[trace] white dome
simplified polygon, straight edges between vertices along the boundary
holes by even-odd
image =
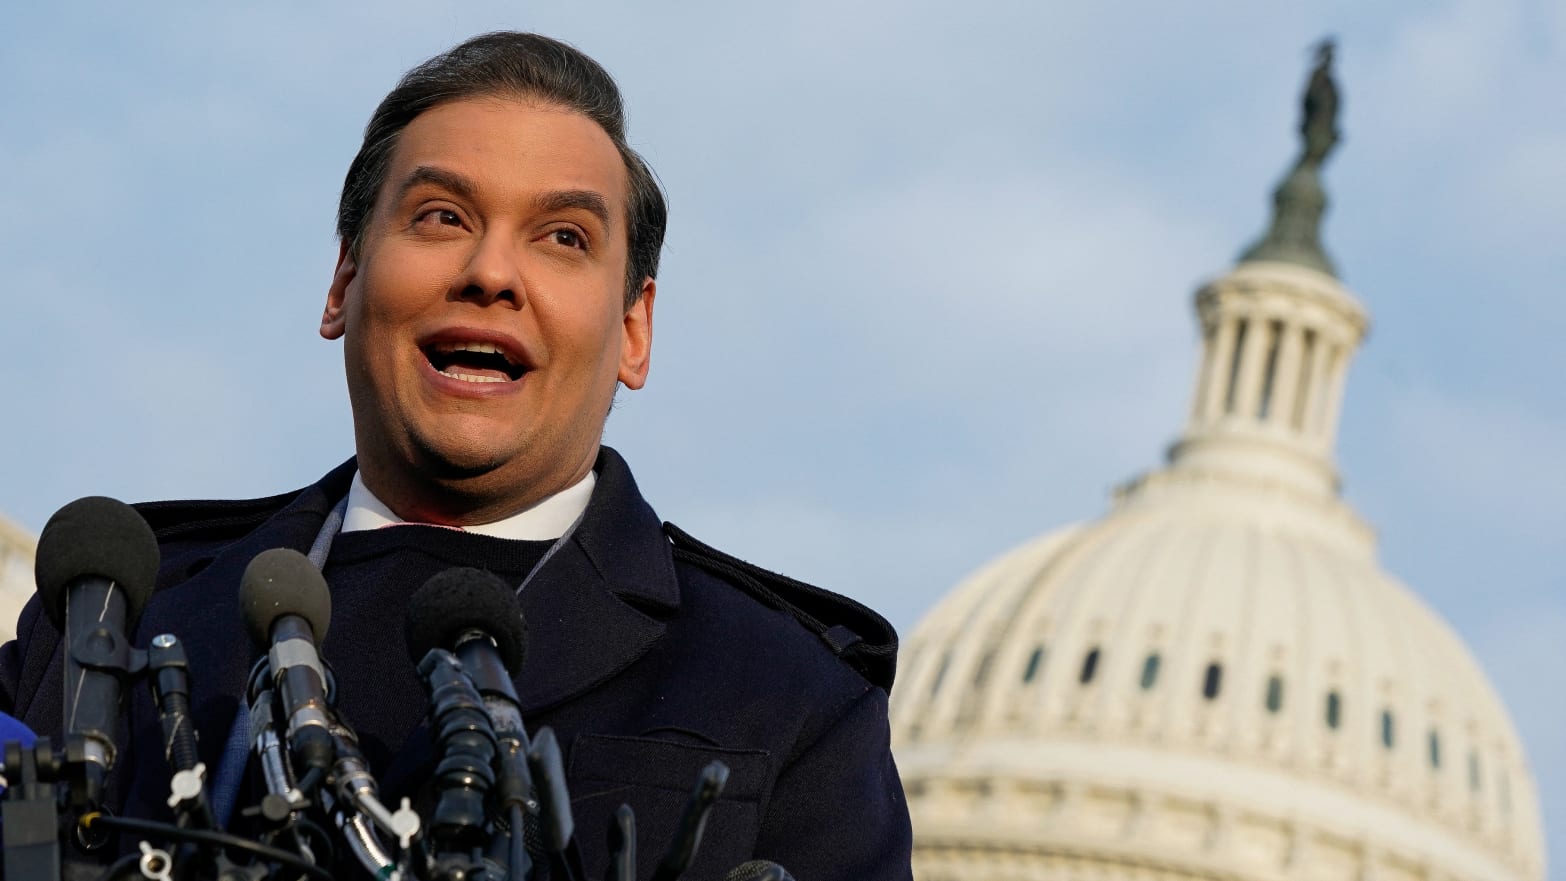
[[[1308,834],[1341,849],[1352,862],[1368,841],[1392,860],[1471,879],[1543,878],[1536,798],[1520,745],[1504,709],[1458,638],[1408,590],[1380,572],[1372,561],[1298,539],[1264,520],[1159,505],[1121,511],[1094,525],[1057,532],[1013,552],[972,577],[931,614],[909,640],[893,721],[898,759],[916,811],[968,786],[1042,787],[1049,805],[1075,785],[1101,800],[1102,849],[1125,856],[1202,873],[1229,861],[1206,846],[1222,815],[1230,817],[1232,844],[1254,856],[1252,878],[1284,873],[1298,835]],[[1184,851],[1158,835],[1142,842],[1122,834],[1137,807],[1152,817],[1159,802],[1185,806],[1193,845]],[[959,808],[948,823],[920,824],[920,843],[926,846],[971,822],[992,834],[1003,827]],[[1011,817],[1048,839],[1050,827],[1023,814]],[[1092,835],[1059,829],[1076,847],[1089,847]],[[1096,651],[1095,668],[1083,683],[1088,656]],[[1327,720],[1335,693],[1337,726]]]
[[[34,591],[33,569],[35,542],[31,535],[4,517],[0,515],[0,642],[12,639],[15,635],[15,626],[22,607]]]
[[[892,710],[894,745],[915,825],[915,868],[921,881],[1012,878],[1443,879],[1542,881],[1545,854],[1534,786],[1519,739],[1501,702],[1456,634],[1413,594],[1378,568],[1372,531],[1338,498],[1330,445],[1348,359],[1366,328],[1363,309],[1333,278],[1317,271],[1274,263],[1247,263],[1202,289],[1197,298],[1207,343],[1190,424],[1166,467],[1120,489],[1107,518],[1048,534],[1002,557],[965,581],[921,622],[907,642]]]

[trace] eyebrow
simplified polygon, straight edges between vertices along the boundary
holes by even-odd
[[[593,214],[608,229],[612,228],[612,222],[607,203],[603,196],[594,190],[556,190],[540,195],[535,201],[535,209],[541,212],[549,212],[570,209],[581,209]]]
[[[398,199],[405,197],[409,191],[422,184],[433,185],[444,189],[464,199],[472,200],[476,194],[477,188],[471,180],[461,174],[432,166],[418,166],[404,180],[399,189]]]

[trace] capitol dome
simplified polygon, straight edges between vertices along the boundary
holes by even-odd
[[[1316,173],[1325,156],[1307,99],[1305,154],[1278,190],[1273,226],[1232,271],[1200,288],[1195,299],[1205,346],[1188,425],[1162,468],[1118,488],[1107,517],[1044,535],[979,570],[932,610],[908,639],[892,709],[893,743],[915,826],[915,874],[919,881],[1002,881],[1006,879],[1449,879],[1543,881],[1545,857],[1536,793],[1520,740],[1499,698],[1453,629],[1376,563],[1374,532],[1340,499],[1332,451],[1348,363],[1369,325],[1364,307],[1338,280],[1316,237],[1325,203]],[[1311,89],[1332,88],[1323,61]]]
[[[33,573],[35,541],[29,533],[0,514],[0,643],[14,638],[17,620],[23,606],[34,591]]]

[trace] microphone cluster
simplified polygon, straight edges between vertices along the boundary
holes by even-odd
[[[233,793],[213,793],[214,773],[200,761],[190,702],[193,670],[176,635],[156,634],[144,651],[129,640],[152,593],[159,561],[156,539],[136,510],[113,499],[92,497],[72,502],[51,518],[38,544],[36,576],[42,607],[63,638],[64,734],[3,743],[3,878],[51,880],[61,878],[65,848],[87,853],[107,848],[117,832],[137,845],[105,869],[101,877],[194,881],[252,881],[361,877],[389,881],[527,881],[544,867],[553,881],[582,881],[587,878],[577,841],[559,741],[548,726],[528,734],[515,685],[525,662],[527,631],[514,589],[492,573],[461,567],[432,577],[410,600],[404,634],[425,692],[436,760],[429,788],[433,805],[421,816],[405,797],[394,809],[385,804],[353,730],[336,707],[336,683],[320,649],[331,619],[331,592],[315,563],[293,549],[268,549],[249,562],[237,590],[256,659],[247,684],[249,756],[265,789],[258,802],[237,812],[257,833],[238,835],[228,829]],[[159,716],[170,775],[167,800],[174,822],[112,815],[104,803],[106,782],[117,761],[125,686],[145,678]],[[697,779],[675,835],[649,879],[677,881],[689,867],[701,843],[706,817],[727,781],[728,768],[715,760]],[[636,881],[635,812],[622,804],[606,829],[609,854],[606,881]],[[732,869],[724,881],[793,881],[781,865],[757,859]]]

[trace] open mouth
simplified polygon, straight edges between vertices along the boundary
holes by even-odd
[[[449,377],[467,382],[490,383],[516,381],[527,371],[526,366],[513,360],[496,345],[479,342],[434,343],[423,347],[422,351],[436,370]]]

